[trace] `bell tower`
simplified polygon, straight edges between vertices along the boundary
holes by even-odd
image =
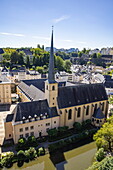
[[[49,65],[48,76],[48,80],[45,81],[45,98],[47,98],[49,106],[50,107],[55,107],[57,104],[58,88],[58,84],[55,80],[54,69],[54,57],[53,42],[53,27],[52,25],[52,29],[51,44],[51,48],[50,52]]]

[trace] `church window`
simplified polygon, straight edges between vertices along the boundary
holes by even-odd
[[[55,90],[55,86],[52,86],[52,90]]]
[[[9,137],[11,137],[11,134],[9,134]]]
[[[62,111],[60,109],[60,114],[62,114]]]
[[[54,106],[54,103],[53,104]]]
[[[81,108],[80,107],[78,108],[77,117],[80,117]]]
[[[102,104],[102,111],[104,111],[104,101]]]
[[[72,117],[72,110],[70,109],[68,113],[68,119],[69,121]]]
[[[46,87],[46,90],[48,90],[48,84]]]
[[[97,108],[97,104],[95,104],[94,113],[96,112]]]
[[[87,106],[86,111],[86,115],[89,115],[89,106]]]

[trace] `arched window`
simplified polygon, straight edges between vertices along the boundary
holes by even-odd
[[[97,104],[95,104],[94,113],[96,112],[97,108]]]
[[[102,111],[104,111],[104,101],[102,104]]]
[[[77,117],[80,117],[81,108],[80,107],[78,108]]]
[[[46,87],[46,90],[48,90],[48,84]]]
[[[69,121],[72,117],[72,110],[70,109],[68,113],[68,119]]]
[[[62,114],[62,111],[60,109],[60,114]]]
[[[89,115],[89,106],[87,106],[86,111],[86,115]]]
[[[55,86],[52,86],[52,90],[55,90]]]

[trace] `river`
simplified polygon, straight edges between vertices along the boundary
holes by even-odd
[[[24,163],[24,165],[20,168],[19,169],[15,163],[12,168],[9,169],[10,170],[84,170],[89,167],[92,163],[94,159],[94,157],[96,150],[96,146],[94,142],[85,145],[75,149],[63,153],[63,157],[64,161],[55,165],[53,163],[51,159],[49,154],[42,156],[41,156],[35,160],[28,163]],[[2,169],[5,170],[8,168],[6,168]]]

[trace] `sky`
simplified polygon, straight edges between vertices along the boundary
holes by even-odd
[[[52,24],[54,27],[54,47],[59,48],[79,48],[81,51],[84,47],[87,48],[91,48],[91,49],[107,47],[113,47],[113,0],[0,0],[0,48],[5,47],[12,47],[16,48],[23,47],[37,47],[37,44],[43,45],[46,47],[50,46],[51,34]]]

